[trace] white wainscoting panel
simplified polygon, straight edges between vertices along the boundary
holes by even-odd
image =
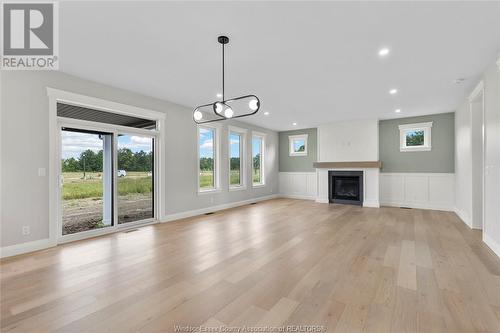
[[[280,195],[284,197],[303,199],[315,200],[317,193],[317,181],[316,172],[279,172],[279,185]]]
[[[455,199],[455,177],[453,173],[380,173],[380,205],[429,209],[453,211]]]

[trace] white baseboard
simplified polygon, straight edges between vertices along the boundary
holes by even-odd
[[[161,218],[160,222],[163,223],[181,219],[202,215],[208,213],[237,207],[257,202],[273,199],[280,197],[277,193],[272,195],[264,196],[250,199],[246,200],[213,206],[208,207],[200,209],[193,210],[181,212],[179,213],[169,214]]]
[[[329,200],[328,199],[320,198],[316,198],[315,202],[320,203],[329,203]]]
[[[303,195],[299,195],[289,194],[281,193],[280,192],[279,197],[284,198],[296,199],[307,200],[316,200],[316,197],[314,196]]]
[[[17,255],[36,251],[48,248],[54,246],[53,242],[48,238],[46,239],[37,240],[9,246],[3,247],[0,250],[0,258],[3,258]]]
[[[363,203],[363,207],[380,208],[380,205],[378,201],[364,201]]]
[[[500,256],[500,244],[495,241],[489,236],[483,232],[483,241],[499,258]]]
[[[462,221],[465,224],[470,228],[472,229],[472,223],[470,218],[468,214],[461,210],[455,207],[454,211],[456,214]]]
[[[416,209],[436,210],[445,211],[455,211],[454,208],[447,206],[436,205],[430,204],[410,203],[406,202],[384,202],[380,205],[384,206],[395,207],[406,207]]]

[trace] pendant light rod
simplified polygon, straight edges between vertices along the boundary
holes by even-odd
[[[229,42],[229,38],[226,36],[220,36],[218,37],[218,41],[221,45],[222,43],[222,101],[225,101],[225,44],[228,44]]]
[[[225,55],[224,49],[225,51],[225,46],[226,45],[222,44],[222,101],[226,100],[225,99],[225,60],[224,53]]]

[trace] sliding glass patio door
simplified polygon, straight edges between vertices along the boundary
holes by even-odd
[[[70,128],[62,128],[61,133],[61,166],[62,210],[62,235],[66,235],[109,227],[113,226],[113,134],[104,132],[86,130]]]
[[[119,134],[117,142],[117,193],[118,191],[117,202],[118,224],[133,222],[150,219],[154,218],[154,138],[137,135]]]
[[[78,122],[70,126],[61,125],[61,137],[60,202],[61,222],[60,237],[70,239],[80,238],[79,233],[83,238],[85,233],[90,236],[100,234],[101,229],[107,229],[117,228],[121,225],[140,224],[154,221],[155,215],[154,195],[155,191],[154,173],[155,169],[155,136],[132,132],[128,133],[113,129],[109,132],[92,129],[92,125],[78,127]]]

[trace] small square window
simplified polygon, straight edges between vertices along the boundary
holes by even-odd
[[[289,136],[289,156],[307,156],[307,145],[308,137],[307,133],[302,135],[297,135]]]
[[[400,125],[399,127],[400,133],[400,152],[423,151],[431,151],[431,135],[432,121],[427,123],[420,123]]]

